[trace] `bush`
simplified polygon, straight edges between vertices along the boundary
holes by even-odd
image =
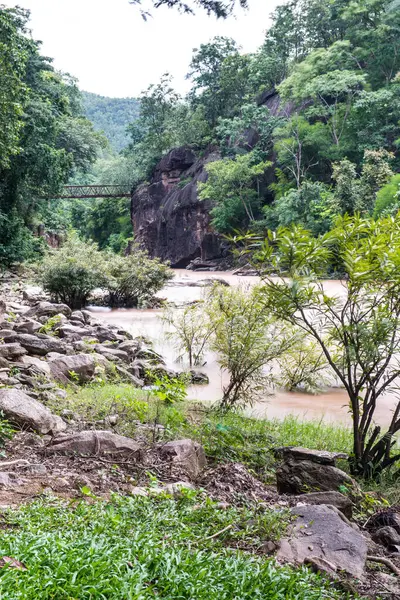
[[[158,292],[173,275],[167,264],[163,263],[158,259],[151,259],[145,251],[134,248],[132,254],[128,256],[120,256],[108,254],[107,259],[107,277],[108,303],[114,307],[122,306],[133,307],[146,307],[156,292]]]
[[[75,235],[71,235],[61,249],[49,252],[42,264],[40,272],[40,278],[44,289],[52,295],[56,301],[60,301],[75,309],[80,309],[86,304],[92,291],[97,287],[102,287],[106,285],[105,271],[106,267],[105,257],[97,248],[95,243],[82,241]]]
[[[393,214],[398,211],[400,202],[400,174],[395,174],[390,180],[390,181],[377,192],[374,210],[374,217],[377,218],[382,215],[386,215]]]

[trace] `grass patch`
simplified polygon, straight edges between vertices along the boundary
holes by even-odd
[[[327,424],[322,421],[302,421],[295,417],[290,416],[281,421],[277,420],[256,419],[232,412],[224,414],[212,409],[208,409],[203,405],[180,402],[169,405],[159,401],[148,392],[136,389],[128,384],[97,384],[75,389],[69,389],[67,398],[61,407],[59,401],[48,407],[59,413],[64,407],[72,410],[88,421],[95,422],[114,414],[120,415],[115,430],[122,435],[134,436],[137,429],[138,422],[150,424],[158,423],[165,426],[158,438],[164,440],[189,437],[196,440],[204,445],[208,457],[218,462],[241,462],[254,471],[261,479],[269,480],[275,462],[270,449],[285,445],[301,445],[309,448],[345,452],[350,452],[352,440],[351,430],[342,426]]]
[[[167,497],[147,498],[124,498],[116,495],[108,502],[96,500],[92,503],[67,504],[51,499],[39,501],[7,513],[0,541],[0,554],[15,558],[27,566],[26,572],[7,567],[0,570],[0,597],[4,600],[90,600],[104,599],[144,600],[153,598],[199,600],[265,600],[306,600],[352,598],[348,594],[335,590],[330,582],[304,568],[297,569],[277,566],[273,559],[267,559],[226,547],[250,540],[257,544],[280,535],[288,523],[285,512],[267,516],[257,510],[231,508],[220,511],[209,499],[191,493],[177,501]],[[206,539],[229,525],[230,529],[213,539]]]

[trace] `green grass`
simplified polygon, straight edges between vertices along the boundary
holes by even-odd
[[[301,445],[309,448],[345,452],[351,451],[351,430],[342,426],[327,424],[322,421],[302,421],[294,416],[286,417],[283,421],[250,418],[237,413],[222,414],[216,410],[208,409],[203,405],[182,402],[171,405],[160,403],[148,393],[134,388],[127,384],[97,384],[76,389],[69,389],[67,399],[61,407],[59,401],[48,407],[57,412],[66,407],[78,413],[85,419],[94,422],[116,413],[120,416],[116,429],[121,434],[134,437],[138,422],[151,424],[156,421],[164,426],[163,439],[169,439],[189,437],[197,440],[204,445],[208,457],[218,462],[234,461],[241,462],[257,473],[260,478],[269,480],[273,472],[274,460],[271,449],[285,445]]]
[[[41,500],[6,514],[0,539],[0,556],[11,556],[26,565],[27,571],[7,567],[0,569],[0,596],[2,600],[145,600],[155,598],[166,600],[285,600],[345,599],[351,596],[332,587],[331,583],[303,568],[296,569],[278,566],[275,561],[229,547],[244,543],[257,546],[264,541],[277,538],[286,529],[287,513],[266,513],[259,509],[233,508],[218,510],[215,504],[201,495],[191,493],[177,500],[166,497],[149,498],[113,496],[109,502],[99,500],[69,504],[53,499]],[[213,539],[206,539],[228,525],[232,528]]]

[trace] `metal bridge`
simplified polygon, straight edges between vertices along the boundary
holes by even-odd
[[[96,198],[113,198],[130,197],[131,193],[131,186],[127,185],[72,185],[68,186],[64,186],[60,194],[54,197],[57,199],[73,199]]]

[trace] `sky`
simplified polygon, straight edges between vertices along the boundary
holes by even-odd
[[[30,26],[34,39],[42,40],[42,53],[53,58],[55,68],[69,73],[78,78],[81,89],[106,96],[117,97],[136,97],[152,83],[157,83],[163,73],[170,72],[174,78],[174,87],[182,94],[188,90],[189,84],[185,78],[193,49],[217,35],[233,37],[242,47],[244,52],[254,52],[263,42],[264,34],[270,23],[269,15],[282,0],[249,0],[249,11],[238,10],[235,16],[224,21],[209,17],[199,9],[196,16],[178,14],[176,10],[163,7],[152,11],[152,17],[145,22],[142,18],[138,6],[130,5],[128,0],[0,0],[8,6],[20,5],[31,10]]]

